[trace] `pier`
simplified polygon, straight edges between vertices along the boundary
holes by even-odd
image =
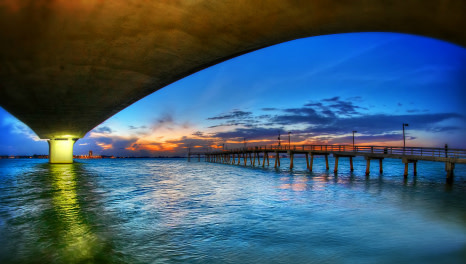
[[[466,149],[412,147],[372,146],[334,145],[292,145],[286,146],[270,145],[268,146],[255,146],[229,150],[223,150],[207,152],[188,152],[188,161],[195,157],[199,162],[203,157],[206,162],[221,163],[235,165],[246,165],[256,166],[256,161],[258,166],[270,166],[269,158],[274,158],[274,168],[280,167],[280,154],[286,154],[290,159],[290,171],[294,166],[295,154],[303,154],[306,161],[307,169],[312,172],[313,166],[314,156],[322,156],[325,158],[326,170],[329,170],[328,156],[331,155],[335,158],[334,173],[338,173],[338,166],[340,158],[348,159],[350,166],[350,170],[353,171],[353,158],[359,156],[365,157],[366,163],[366,168],[365,175],[369,177],[371,162],[373,160],[379,160],[379,172],[383,174],[383,161],[385,158],[396,159],[400,159],[404,165],[404,178],[408,178],[409,164],[412,164],[413,171],[413,175],[417,176],[417,161],[445,162],[446,180],[447,183],[453,183],[455,163],[466,164]]]

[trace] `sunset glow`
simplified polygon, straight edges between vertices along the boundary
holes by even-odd
[[[351,131],[355,130],[355,145],[402,146],[402,123],[409,123],[406,132],[407,146],[442,147],[446,144],[451,148],[466,148],[466,108],[464,104],[466,81],[466,50],[461,47],[437,40],[409,35],[385,33],[361,33],[332,35],[302,39],[277,45],[238,57],[199,72],[170,85],[140,100],[93,129],[75,145],[74,154],[86,154],[90,149],[97,155],[134,156],[184,156],[191,148],[200,151],[236,148],[259,145],[277,145],[280,133],[280,144],[297,146],[314,144],[351,145],[353,139]],[[32,131],[2,109],[0,113],[1,127],[0,155],[47,154],[47,142],[38,140]]]

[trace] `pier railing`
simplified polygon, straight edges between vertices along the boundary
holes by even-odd
[[[364,153],[385,154],[400,155],[421,156],[440,157],[449,158],[466,159],[466,149],[440,148],[416,147],[385,146],[362,146],[342,145],[280,145],[282,146],[274,145],[264,145],[262,146],[255,146],[240,148],[219,150],[206,153],[236,152],[241,151],[285,151],[308,152],[312,151],[335,152],[347,152]]]

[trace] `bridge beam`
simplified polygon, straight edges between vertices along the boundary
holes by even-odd
[[[49,148],[49,163],[67,164],[72,163],[73,163],[73,147],[75,143],[78,139],[76,138],[56,138],[48,140]]]

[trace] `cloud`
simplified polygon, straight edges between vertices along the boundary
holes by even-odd
[[[247,112],[235,109],[235,110],[232,111],[228,113],[213,117],[207,118],[209,120],[217,120],[234,119],[243,119],[251,117],[252,113],[253,112]]]
[[[341,97],[337,96],[335,97],[330,98],[326,99],[324,99],[321,101],[328,102],[334,102],[339,101],[339,98]]]
[[[148,128],[146,127],[148,126],[144,126],[144,125],[139,127],[131,125],[130,125],[127,127],[131,130],[144,129]]]
[[[100,128],[100,126],[92,130],[92,132],[102,134],[112,134],[110,133],[114,132],[110,127],[106,126],[101,126]]]
[[[409,129],[434,133],[458,130],[462,127],[443,124],[453,119],[466,119],[462,115],[455,113],[430,113],[415,111],[409,114],[400,115],[390,114],[363,114],[357,110],[365,108],[353,104],[353,101],[343,101],[338,96],[317,102],[309,102],[302,107],[279,109],[275,108],[278,113],[260,118],[255,117],[248,113],[248,117],[240,122],[230,121],[226,123],[215,125],[210,127],[243,125],[240,127],[236,127],[229,130],[213,133],[211,137],[225,139],[245,138],[250,139],[262,139],[267,138],[274,141],[279,131],[293,131],[295,140],[307,141],[309,137],[318,137],[322,140],[325,135],[328,142],[349,142],[348,138],[344,136],[354,130],[358,131],[361,141],[365,136],[368,141],[387,141],[400,140],[401,123],[410,123]]]

